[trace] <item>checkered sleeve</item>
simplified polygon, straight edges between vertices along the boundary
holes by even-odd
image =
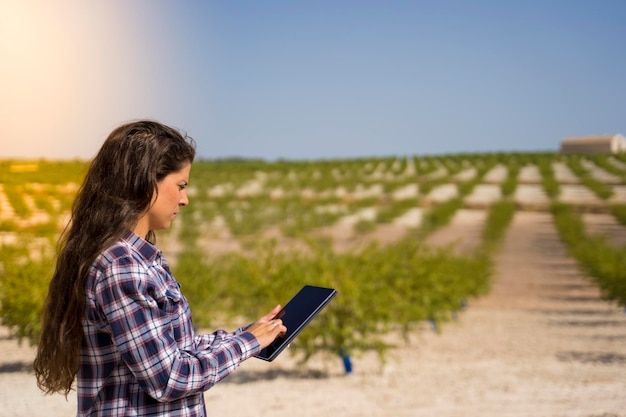
[[[154,277],[145,266],[133,261],[132,257],[120,257],[110,265],[97,287],[96,296],[110,327],[111,337],[129,371],[144,391],[159,401],[170,401],[206,390],[235,370],[241,362],[259,352],[260,344],[250,332],[238,332],[230,333],[219,331],[202,339],[202,344],[195,338],[188,305],[177,285],[165,285]]]
[[[215,331],[214,333],[197,335],[195,337],[195,345],[198,350],[210,350],[217,343],[222,340],[237,336],[246,331],[246,329],[251,326],[247,324],[247,326],[239,328],[233,332],[229,332],[222,330]]]

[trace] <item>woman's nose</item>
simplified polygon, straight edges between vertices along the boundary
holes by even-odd
[[[180,206],[187,206],[189,203],[188,197],[186,191],[184,190],[183,189],[179,203]]]

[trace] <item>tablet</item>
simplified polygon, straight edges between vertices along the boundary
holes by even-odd
[[[305,285],[281,310],[274,318],[280,318],[287,329],[285,334],[276,338],[272,343],[261,351],[256,357],[268,361],[273,361],[293,340],[322,310],[337,294],[336,289]]]

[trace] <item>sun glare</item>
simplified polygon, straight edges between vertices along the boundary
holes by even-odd
[[[110,100],[115,91],[112,86],[128,86],[120,81],[120,77],[132,77],[136,75],[127,69],[114,65],[118,54],[129,56],[133,48],[132,34],[113,29],[112,22],[128,27],[115,12],[116,3],[61,0],[52,2],[27,0],[1,0],[0,5],[0,51],[2,62],[0,66],[0,111],[3,119],[0,129],[0,158],[15,157],[48,157],[52,159],[63,159],[90,156],[97,147],[99,123],[113,118],[107,113],[124,105],[113,105]]]
[[[0,5],[0,42],[4,64],[0,68],[0,80],[3,97],[0,101],[0,113],[11,116],[2,122],[2,154],[26,155],[30,152],[53,146],[50,135],[59,132],[64,121],[64,115],[68,113],[75,92],[71,80],[77,76],[73,71],[74,64],[69,33],[63,21],[63,14],[57,3],[47,2],[16,1],[2,1]]]

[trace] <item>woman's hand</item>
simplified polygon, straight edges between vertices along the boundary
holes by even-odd
[[[287,329],[283,324],[281,318],[273,318],[281,311],[281,306],[277,305],[272,311],[260,318],[246,330],[251,333],[256,337],[260,344],[262,349],[266,347],[273,342],[276,338],[278,336],[285,333]]]

